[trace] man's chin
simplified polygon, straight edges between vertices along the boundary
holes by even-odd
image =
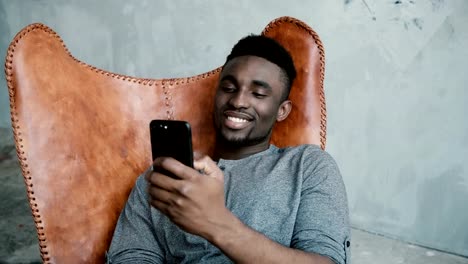
[[[245,144],[248,141],[246,137],[242,137],[236,136],[238,137],[233,136],[229,136],[222,134],[218,137],[218,138],[224,142],[225,144],[230,145],[237,146],[241,146]]]
[[[243,147],[255,145],[265,141],[268,137],[268,135],[266,136],[254,138],[249,138],[246,136],[230,136],[222,134],[218,135],[218,139],[222,140],[222,142],[226,145],[234,147]]]

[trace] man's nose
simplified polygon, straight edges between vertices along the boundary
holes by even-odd
[[[229,102],[233,107],[238,108],[248,108],[249,104],[248,99],[244,92],[238,92],[234,94],[233,95],[229,101]]]

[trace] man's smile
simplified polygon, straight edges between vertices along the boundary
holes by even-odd
[[[231,121],[241,123],[248,122],[248,120],[235,117],[228,116],[227,118]]]
[[[229,110],[224,112],[225,119],[224,124],[226,127],[234,130],[238,130],[246,128],[251,122],[253,119],[251,116],[245,113],[240,112],[236,111]]]

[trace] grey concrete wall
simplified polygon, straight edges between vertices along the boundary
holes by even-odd
[[[241,37],[251,32],[258,33],[272,19],[285,15],[296,17],[311,25],[320,35],[326,47],[326,93],[329,113],[328,150],[336,159],[340,165],[348,192],[352,224],[356,227],[419,244],[468,256],[468,121],[468,92],[466,88],[468,81],[468,0],[386,0],[282,1],[278,0],[260,1],[241,0],[233,1],[202,0],[186,1],[161,0],[157,1],[86,1],[0,0],[0,51],[5,54],[8,43],[21,28],[32,22],[43,22],[59,33],[75,57],[92,65],[115,72],[142,77],[181,77],[201,73],[221,65],[232,45]],[[3,80],[0,84],[0,127],[10,127],[6,84]],[[1,129],[3,139],[8,135]]]

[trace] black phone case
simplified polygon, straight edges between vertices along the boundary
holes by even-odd
[[[152,155],[153,161],[158,157],[171,157],[179,161],[187,166],[193,167],[193,160],[192,141],[191,128],[189,123],[185,121],[171,120],[152,120],[150,123],[150,134],[152,150]]]

